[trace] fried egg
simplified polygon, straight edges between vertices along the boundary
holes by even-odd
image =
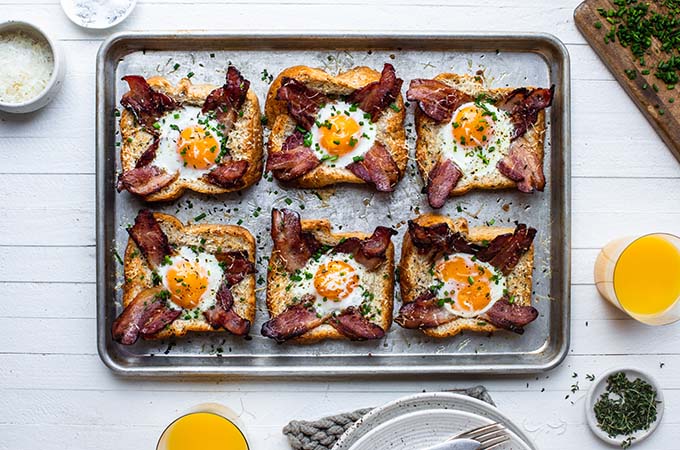
[[[465,103],[458,107],[454,113],[451,121],[447,123],[441,128],[439,135],[442,145],[442,156],[451,160],[459,167],[463,174],[463,178],[477,179],[496,170],[496,165],[504,156],[508,154],[513,130],[513,125],[508,114],[493,105],[482,100]]]
[[[169,304],[171,308],[195,312],[197,317],[199,311],[206,311],[216,304],[216,294],[222,281],[223,271],[214,255],[202,252],[198,252],[188,247],[180,247],[177,253],[167,257],[158,270],[161,283],[169,293]]]
[[[318,314],[323,317],[338,313],[350,306],[358,307],[373,296],[367,291],[362,283],[366,278],[366,272],[363,266],[355,261],[349,254],[337,253],[328,253],[316,259],[312,257],[301,270],[295,272],[290,278],[293,283],[292,294],[299,299],[310,293],[314,298],[314,306]]]
[[[201,178],[213,168],[227,152],[227,138],[223,132],[225,127],[216,120],[213,113],[203,114],[200,107],[186,106],[181,109],[170,112],[162,117],[154,126],[159,132],[159,143],[154,164],[170,173],[180,171],[180,179],[195,180]]]
[[[468,318],[479,316],[491,308],[495,302],[502,298],[506,290],[507,280],[505,276],[490,264],[479,260],[468,254],[456,253],[450,255],[446,255],[435,262],[432,272],[434,277],[434,284],[431,288],[435,293],[436,297],[441,304],[452,313],[458,316]]]
[[[321,161],[333,167],[343,167],[363,159],[363,155],[372,147],[376,140],[377,128],[376,124],[371,122],[371,117],[356,106],[342,101],[325,104],[317,114],[315,123],[305,139],[311,139],[310,146]]]

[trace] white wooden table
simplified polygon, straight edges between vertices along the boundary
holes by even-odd
[[[409,393],[485,384],[501,408],[531,432],[541,449],[580,449],[604,447],[589,431],[583,413],[587,373],[598,374],[610,367],[631,364],[648,370],[661,381],[667,403],[662,427],[637,449],[668,449],[680,447],[680,325],[654,328],[637,324],[599,299],[592,281],[592,266],[599,247],[616,236],[663,230],[680,234],[680,166],[576,30],[571,16],[579,0],[397,0],[394,4],[376,0],[336,0],[326,5],[320,0],[228,2],[224,0],[174,1],[141,0],[130,18],[115,30],[224,29],[248,31],[266,30],[483,31],[550,31],[566,43],[572,58],[573,283],[572,292],[572,342],[568,357],[557,370],[533,376],[334,381],[316,380],[259,381],[122,379],[112,375],[100,361],[95,348],[95,153],[94,118],[95,54],[106,32],[86,32],[67,21],[56,0],[0,0],[0,19],[23,18],[42,24],[59,40],[66,54],[68,72],[62,93],[49,107],[28,117],[0,116],[0,298],[0,449],[152,449],[162,428],[187,407],[205,401],[218,401],[241,413],[256,450],[288,449],[280,428],[292,418],[313,418],[355,408],[376,405]],[[570,388],[577,380],[581,390],[572,395]]]

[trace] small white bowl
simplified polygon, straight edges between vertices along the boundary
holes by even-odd
[[[628,436],[618,436],[614,438],[607,436],[609,435],[598,427],[594,409],[594,405],[606,389],[607,378],[611,375],[620,372],[624,372],[627,377],[632,380],[639,378],[648,382],[657,391],[657,399],[660,403],[657,406],[657,415],[656,419],[647,430],[642,430],[631,435],[635,438],[630,445],[638,443],[654,432],[661,421],[664,408],[664,401],[661,387],[658,383],[651,375],[634,368],[620,368],[618,369],[611,369],[600,375],[596,382],[590,387],[585,404],[587,421],[593,433],[608,444],[620,446],[622,441]]]
[[[4,103],[0,101],[0,110],[11,113],[27,113],[35,111],[43,107],[52,101],[61,88],[65,73],[65,67],[61,50],[56,44],[44,31],[37,26],[23,21],[18,21],[10,20],[5,22],[0,23],[0,32],[10,31],[14,30],[21,31],[36,38],[46,41],[49,46],[52,53],[54,66],[51,77],[43,91],[38,94],[30,100],[20,103]]]
[[[88,29],[92,29],[101,30],[111,28],[117,25],[126,19],[134,9],[137,3],[137,0],[129,0],[129,4],[125,6],[128,8],[126,9],[115,10],[115,16],[108,20],[98,20],[94,19],[89,21],[79,13],[79,7],[76,3],[76,0],[61,0],[61,5],[64,12],[69,19],[78,26]],[[81,0],[77,3],[84,4],[84,8],[92,7],[96,9],[96,7],[92,1],[89,4]],[[107,15],[105,14],[100,12],[100,14]],[[108,16],[103,18],[108,19]]]

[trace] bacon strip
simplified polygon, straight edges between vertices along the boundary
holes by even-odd
[[[402,305],[394,322],[407,329],[416,329],[433,328],[443,324],[448,323],[456,319],[458,317],[442,306],[438,304],[435,295],[432,291],[427,290],[413,301]]]
[[[492,324],[497,327],[509,330],[522,335],[524,331],[524,326],[535,320],[538,316],[538,311],[534,307],[526,305],[511,304],[504,298],[495,303],[486,313],[487,320]]]
[[[279,152],[270,152],[266,164],[266,170],[271,171],[275,178],[282,181],[288,181],[293,180],[309,172],[322,163],[310,148],[303,145],[304,136],[297,130],[287,138]]]
[[[509,233],[498,236],[491,241],[488,246],[479,250],[475,255],[480,261],[487,262],[502,271],[503,275],[507,275],[514,269],[522,255],[528,251],[536,234],[535,228],[529,228],[524,224],[518,224],[513,233]]]
[[[261,334],[266,337],[274,339],[280,343],[292,338],[297,337],[315,328],[324,322],[324,318],[318,317],[317,313],[311,308],[300,303],[289,307],[280,314],[264,323],[261,330]]]
[[[480,248],[479,246],[468,242],[462,234],[458,232],[454,233],[446,222],[442,222],[428,226],[422,226],[412,220],[408,220],[408,232],[412,243],[420,254],[426,254],[432,252],[438,253],[442,252],[447,253],[460,253],[475,254]]]
[[[214,254],[224,271],[225,280],[228,286],[232,286],[240,282],[248,275],[256,272],[255,264],[249,260],[247,251],[231,251],[229,252],[219,252]]]
[[[522,136],[511,143],[509,152],[497,165],[498,170],[505,176],[518,183],[517,188],[520,192],[530,193],[536,190],[543,191],[545,186],[545,178],[543,170],[543,162],[541,157],[529,143],[526,138]]]
[[[432,208],[441,208],[445,203],[451,192],[455,187],[462,176],[462,173],[458,166],[449,159],[440,159],[435,165],[433,169],[428,173],[427,194],[428,202]]]
[[[330,318],[327,322],[331,325],[339,332],[351,340],[359,341],[384,338],[385,332],[379,325],[373,323],[361,315],[360,311],[356,308],[351,306],[344,310],[338,315]]]
[[[333,251],[339,253],[345,253],[352,254],[357,262],[363,265],[370,270],[377,268],[386,259],[386,252],[391,242],[391,236],[396,235],[396,230],[386,227],[378,226],[370,237],[363,239],[359,239],[354,237],[346,239],[334,247]]]
[[[118,192],[126,190],[133,194],[141,196],[147,196],[159,191],[176,180],[179,176],[179,172],[169,173],[155,166],[143,166],[129,170],[120,174],[117,184],[117,188]]]
[[[141,209],[135,219],[135,224],[127,229],[130,236],[146,258],[152,268],[158,266],[164,259],[166,255],[170,255],[172,251],[167,237],[156,220],[152,212],[147,209]]]
[[[165,113],[179,107],[179,104],[167,95],[152,89],[144,77],[135,75],[129,75],[122,78],[128,83],[130,90],[122,96],[121,103],[124,107],[133,113],[137,122],[149,130],[153,130],[153,124]]]
[[[530,90],[526,88],[518,88],[513,91],[499,104],[499,108],[507,111],[510,115],[514,128],[511,138],[513,140],[523,136],[529,128],[536,122],[539,112],[552,104],[555,86],[553,85],[550,89],[540,88]]]
[[[154,160],[156,156],[156,152],[159,146],[160,139],[156,136],[153,136],[153,140],[147,148],[142,154],[139,158],[136,163],[135,168],[138,168],[147,166]]]
[[[281,85],[277,91],[276,99],[286,101],[289,113],[295,119],[297,123],[307,131],[311,130],[316,118],[316,115],[321,106],[330,100],[321,92],[308,87],[304,84],[292,78],[284,77]]]
[[[230,65],[227,70],[226,77],[226,81],[224,85],[210,92],[203,105],[202,112],[206,113],[210,111],[215,111],[217,120],[226,127],[222,132],[226,135],[233,125],[236,120],[237,113],[244,103],[250,86],[250,82],[244,78],[241,74],[235,67]]]
[[[230,290],[229,284],[225,281],[220,286],[216,295],[216,303],[215,308],[207,310],[203,312],[204,316],[210,325],[214,328],[218,328],[222,327],[231,333],[237,336],[243,336],[248,334],[251,324],[249,320],[241,318],[233,309],[233,296]]]
[[[471,96],[440,81],[428,79],[415,79],[411,81],[406,94],[408,101],[417,101],[422,112],[437,122],[447,122],[451,120],[454,112],[463,104],[474,100]]]
[[[360,178],[368,183],[373,183],[378,191],[383,192],[392,192],[399,179],[400,174],[398,166],[385,146],[379,142],[375,142],[369,151],[364,156],[363,161],[353,162],[345,167]]]
[[[394,67],[387,62],[382,69],[380,81],[370,83],[354,91],[347,99],[348,103],[358,104],[360,109],[369,114],[373,123],[378,120],[384,110],[398,98],[404,80],[397,78]]]
[[[165,326],[171,323],[181,314],[181,310],[174,310],[168,307],[166,301],[162,299],[160,295],[162,288],[157,287],[144,290],[138,294],[115,321],[112,326],[112,334],[113,340],[124,345],[130,345],[135,343],[140,336],[147,337],[157,333],[162,330]]]
[[[272,209],[272,220],[271,233],[274,244],[274,250],[278,252],[279,256],[284,262],[286,270],[291,273],[305,265],[308,260],[316,251],[321,246],[311,233],[303,233],[301,226],[300,217],[297,212],[287,209]]]
[[[248,170],[249,162],[245,160],[234,160],[230,158],[224,161],[223,161],[214,169],[205,175],[205,179],[212,184],[224,188],[229,188],[236,187],[242,184],[242,178]]]

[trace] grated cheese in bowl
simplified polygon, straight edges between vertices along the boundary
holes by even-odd
[[[0,103],[11,104],[19,104],[32,100],[45,90],[54,70],[54,56],[48,43],[44,40],[36,38],[23,31],[13,30],[0,32]]]

